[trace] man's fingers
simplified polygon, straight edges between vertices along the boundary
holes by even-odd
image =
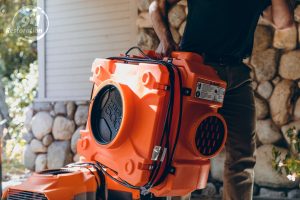
[[[170,57],[172,52],[178,50],[179,48],[179,46],[175,43],[173,43],[171,42],[166,44],[160,43],[157,49],[156,50],[156,54],[158,58],[162,59],[164,57]]]

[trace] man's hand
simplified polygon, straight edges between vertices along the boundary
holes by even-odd
[[[169,57],[173,51],[175,51],[179,49],[178,45],[173,41],[170,41],[165,43],[161,42],[160,43],[157,49],[156,48],[156,53],[159,58],[161,58],[165,56],[168,56]]]
[[[165,56],[170,56],[171,52],[178,49],[178,45],[175,42],[170,31],[169,26],[168,19],[167,15],[170,8],[178,2],[180,0],[154,0],[151,4],[149,8],[149,11],[153,25],[154,29],[160,40],[160,44],[156,51],[157,55],[162,57]]]

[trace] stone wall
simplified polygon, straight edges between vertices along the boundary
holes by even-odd
[[[24,164],[26,168],[32,171],[39,171],[47,169],[53,169],[60,168],[71,162],[79,160],[79,156],[76,151],[76,143],[80,135],[80,130],[84,129],[87,120],[88,108],[87,102],[58,102],[54,103],[44,102],[35,102],[28,110],[26,113],[25,127],[28,132],[22,136],[27,144],[24,151]]]
[[[252,57],[244,61],[254,69],[252,75],[255,92],[257,115],[257,164],[255,168],[255,183],[254,194],[266,197],[300,197],[300,192],[297,188],[299,181],[293,182],[289,181],[286,176],[277,174],[272,168],[272,148],[277,145],[284,155],[289,144],[285,132],[288,128],[294,126],[300,129],[300,80],[300,51],[299,47],[300,31],[300,25],[285,31],[276,31],[261,19],[255,34],[254,50]],[[76,153],[75,145],[79,135],[79,130],[85,126],[88,108],[87,102],[67,102],[41,103],[35,102],[27,112],[25,126],[29,132],[23,136],[27,143],[24,155],[24,163],[27,168],[33,171],[39,171],[45,169],[59,168],[72,161],[76,161],[80,158]],[[139,16],[137,22],[139,28],[138,45],[144,49],[155,49],[159,43],[158,39],[153,30],[148,13],[148,8],[151,0],[138,0]],[[212,168],[208,186],[200,195],[209,196],[220,195],[222,191],[222,180],[224,157],[224,152],[212,161]],[[173,36],[176,42],[180,42],[184,30],[187,11],[186,1],[182,1],[170,11],[168,16]],[[296,9],[295,18],[296,22],[300,23],[300,5]]]
[[[254,194],[266,197],[300,197],[300,190],[292,188],[299,188],[299,180],[292,182],[287,179],[286,175],[280,175],[272,169],[272,148],[275,146],[279,147],[283,155],[287,153],[287,149],[289,142],[285,133],[288,128],[295,126],[300,130],[300,100],[299,96],[300,92],[300,51],[299,47],[300,41],[300,27],[298,24],[300,21],[300,4],[295,8],[295,16],[296,26],[284,31],[275,31],[274,28],[261,18],[255,34],[254,47],[252,57],[243,61],[253,69],[252,76],[255,93],[257,116],[257,141],[258,145],[257,154],[257,164],[255,168],[255,184]],[[148,8],[152,0],[138,0],[139,16],[137,22],[139,28],[138,45],[145,49],[154,49],[158,46],[159,41],[153,30],[150,17],[148,13]],[[182,1],[171,9],[168,15],[171,32],[174,38],[175,42],[179,43],[183,34],[186,22],[187,6],[186,1]],[[225,155],[223,151],[218,157],[212,160],[212,166],[210,182],[207,189],[203,191],[203,195],[210,196],[222,193],[222,178]]]

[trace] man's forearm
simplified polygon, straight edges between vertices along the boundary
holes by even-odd
[[[149,11],[153,25],[154,29],[160,40],[160,41],[164,43],[173,42],[173,38],[169,28],[168,19],[167,17],[168,9],[167,1],[165,0],[157,0],[152,2],[149,8]]]
[[[284,29],[289,27],[293,25],[294,24],[293,15],[293,6],[291,2],[291,0],[272,0],[272,8],[273,22],[276,28],[280,29]]]

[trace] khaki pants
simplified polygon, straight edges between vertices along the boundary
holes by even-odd
[[[255,152],[256,147],[255,140],[255,108],[253,90],[251,86],[250,70],[252,70],[242,63],[230,66],[223,66],[213,63],[206,63],[213,66],[217,71],[221,79],[227,82],[227,91],[225,95],[224,104],[220,112],[226,120],[228,127],[228,138],[225,146],[226,156],[223,179],[224,188],[223,193],[223,200],[248,200],[252,199],[252,195],[254,178]],[[181,199],[185,200],[189,199],[189,197],[174,197],[170,199],[177,200]]]

